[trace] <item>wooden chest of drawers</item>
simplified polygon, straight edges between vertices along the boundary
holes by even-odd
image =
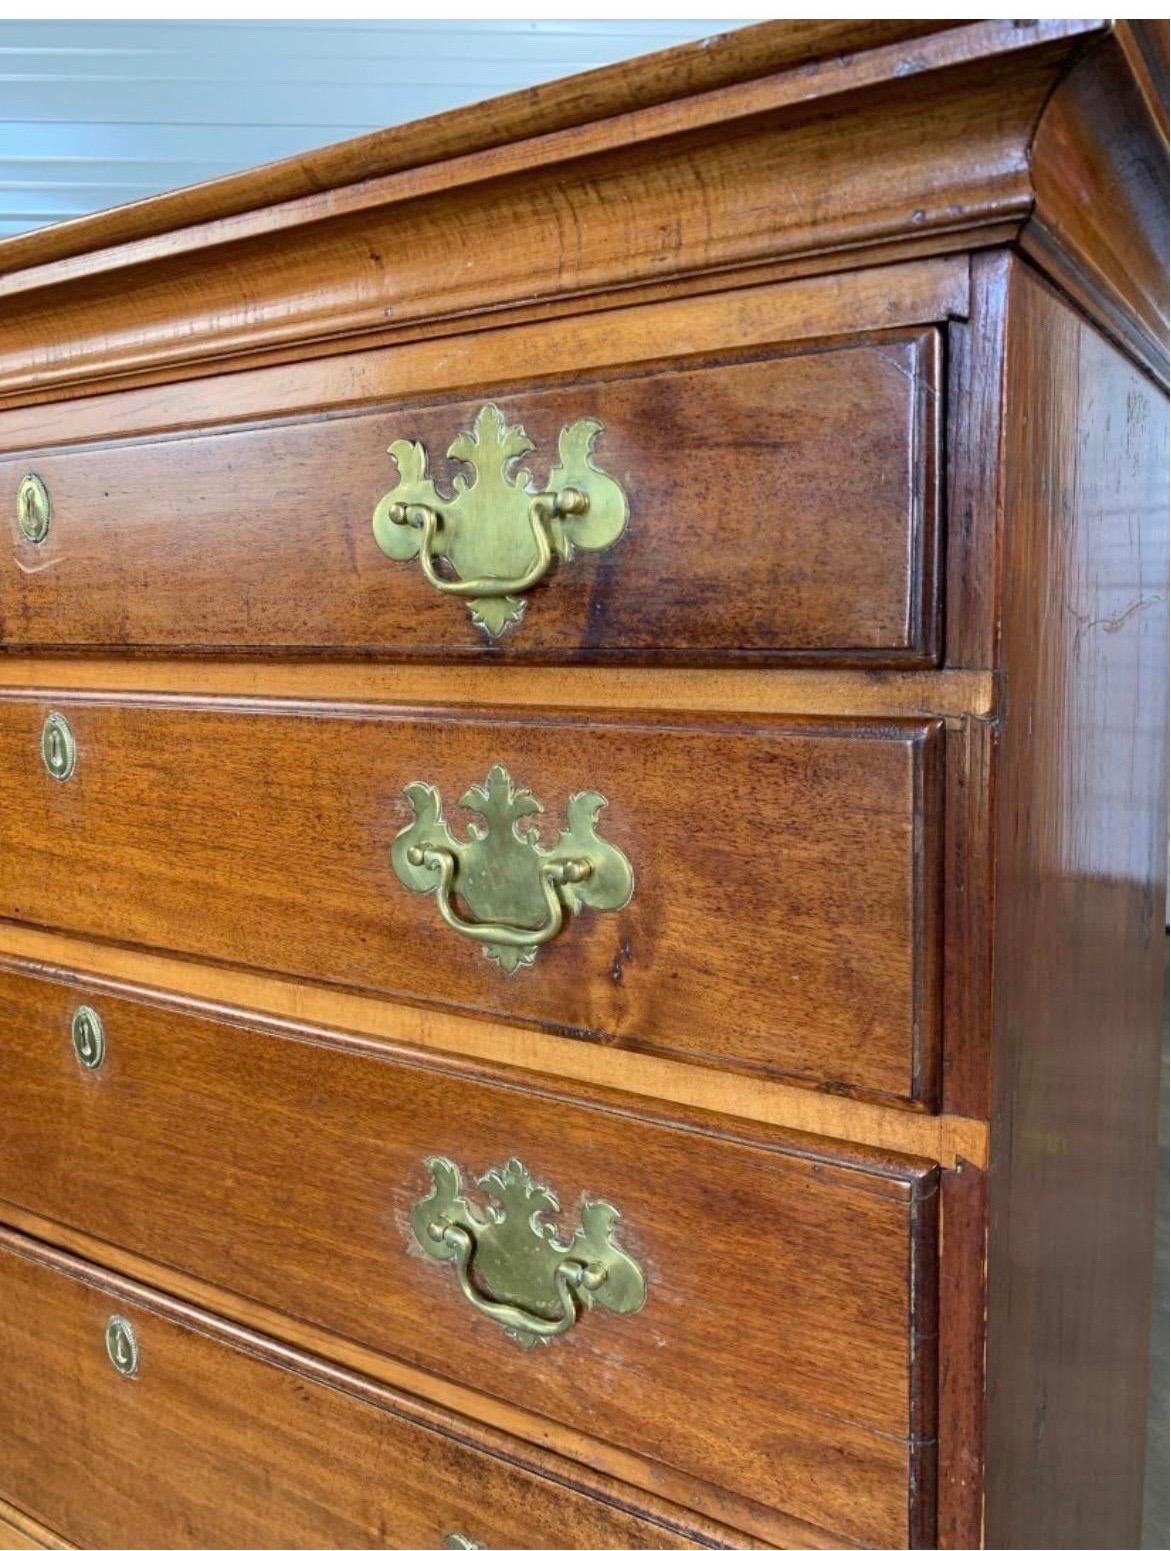
[[[0,869],[0,1544],[160,1546],[1094,1545],[1134,1543],[1141,1471],[1165,874],[1166,473],[1164,33],[1149,24],[836,22],[768,25],[0,245]]]

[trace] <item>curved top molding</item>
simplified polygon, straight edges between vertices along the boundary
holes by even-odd
[[[363,181],[537,137],[886,44],[900,44],[957,25],[943,21],[854,21],[828,20],[760,24],[619,63],[359,137],[146,200],[137,201],[0,241],[0,274],[352,186]]]
[[[965,23],[859,22],[770,23],[360,139],[284,163],[0,242],[0,403],[28,403],[457,331],[604,305],[1016,242],[1150,368],[1166,368],[1166,204],[1153,196],[1167,141],[1159,132],[1159,33],[1146,24],[1046,21]]]

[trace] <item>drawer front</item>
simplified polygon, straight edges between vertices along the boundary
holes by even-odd
[[[181,1306],[170,1319],[137,1303],[133,1290],[100,1278],[93,1286],[83,1265],[53,1255],[50,1265],[20,1252],[15,1236],[0,1233],[0,1465],[6,1497],[79,1545],[197,1547],[442,1547],[457,1533],[486,1546],[658,1547],[694,1543],[670,1529],[605,1504],[376,1403],[314,1381],[278,1351],[270,1362],[244,1333],[222,1325],[218,1338],[185,1322]]]
[[[671,722],[629,718],[516,717],[339,707],[191,706],[98,698],[48,701],[0,696],[0,895],[5,913],[25,921],[386,993],[399,998],[536,1024],[560,1033],[922,1102],[932,1099],[936,1041],[934,877],[939,740],[934,723]],[[42,745],[63,715],[76,747],[71,775],[55,780],[42,763]],[[520,923],[524,947],[503,949],[467,933]],[[544,839],[539,850],[517,836],[539,816]],[[595,875],[579,886],[563,881],[582,860]],[[444,879],[437,853],[456,857],[454,881]],[[561,923],[553,940],[533,945],[533,938]]]
[[[933,1248],[936,1173],[930,1165],[814,1143],[761,1128],[712,1135],[710,1118],[675,1110],[642,1118],[601,1093],[515,1084],[464,1064],[331,1047],[326,1034],[181,1012],[170,1001],[117,995],[91,982],[64,983],[7,972],[0,979],[0,1072],[9,1119],[0,1136],[0,1197],[266,1305],[864,1544],[921,1543],[934,1381]],[[504,1243],[477,1224],[466,1278],[477,1295],[533,1310],[534,1287],[513,1282],[523,1262],[543,1254],[529,1223],[536,1209],[563,1246],[592,1222],[593,1249],[573,1251],[587,1265],[617,1249],[612,1298],[603,1290],[560,1333],[523,1346],[498,1315],[472,1304],[456,1263],[427,1252],[427,1223],[456,1212],[442,1191],[458,1176],[460,1193],[481,1220],[493,1195],[504,1213]],[[92,1068],[77,1058],[71,1030],[79,1005],[101,1020],[105,1054]],[[535,1306],[547,1319],[561,1312],[554,1265]],[[618,1215],[597,1221],[589,1202],[606,1202]]]
[[[12,557],[0,570],[0,637],[10,646],[242,652],[288,649],[459,657],[503,652],[518,659],[807,660],[810,656],[897,665],[928,660],[934,652],[936,334],[925,331],[806,353],[668,370],[648,368],[607,380],[483,393],[481,397],[172,438],[22,455],[0,461],[0,498],[12,535]],[[436,577],[424,575],[420,528],[382,518],[383,552],[371,519],[382,497],[431,506],[438,526],[425,545]],[[553,547],[544,572],[530,498],[559,482],[589,505],[540,520]],[[504,577],[517,583],[512,592],[480,601],[443,590],[444,578],[462,584]],[[451,478],[461,473],[476,489],[459,499]]]

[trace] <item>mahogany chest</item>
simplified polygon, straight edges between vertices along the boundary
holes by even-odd
[[[161,1547],[1083,1546],[1137,1544],[1143,1456],[1159,1047],[1165,980],[1167,561],[1166,30],[1145,22],[774,22],[0,244],[0,1545]]]

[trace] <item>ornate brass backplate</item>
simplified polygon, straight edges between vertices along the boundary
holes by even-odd
[[[593,465],[591,452],[601,424],[584,418],[562,428],[559,438],[559,461],[544,489],[537,488],[528,469],[514,469],[517,460],[536,448],[521,425],[509,425],[494,403],[482,406],[471,430],[458,434],[447,455],[472,467],[473,479],[457,474],[451,482],[452,496],[442,496],[428,473],[428,453],[421,443],[399,439],[387,449],[399,469],[399,483],[379,501],[373,516],[374,538],[388,557],[403,561],[418,557],[428,582],[438,590],[467,600],[473,620],[494,638],[523,617],[525,594],[548,573],[555,555],[568,562],[576,549],[601,550],[613,544],[625,529],[629,509],[622,485]]]
[[[422,894],[436,893],[440,916],[455,932],[481,942],[485,955],[509,973],[533,962],[539,947],[555,938],[569,915],[576,916],[585,904],[596,910],[618,910],[630,902],[635,881],[627,856],[596,833],[597,818],[607,799],[595,791],[578,792],[567,803],[566,826],[553,847],[543,848],[535,831],[520,824],[544,809],[528,789],[515,787],[507,769],[494,765],[482,786],[472,786],[460,800],[461,806],[481,816],[484,823],[468,822],[468,840],[457,840],[442,815],[442,798],[436,787],[417,781],[403,792],[414,809],[414,820],[395,837],[390,855],[394,873],[408,889]],[[455,909],[457,896],[472,915],[464,916]]]
[[[446,1157],[427,1158],[433,1189],[412,1208],[411,1223],[416,1242],[435,1260],[453,1263],[461,1292],[477,1311],[499,1324],[526,1348],[564,1334],[574,1327],[582,1311],[596,1304],[616,1314],[641,1310],[646,1298],[646,1281],[640,1266],[614,1242],[613,1230],[621,1214],[606,1201],[582,1199],[581,1225],[569,1240],[559,1240],[555,1226],[543,1218],[561,1211],[555,1194],[535,1180],[516,1157],[485,1174],[478,1182],[490,1201],[483,1211],[464,1195],[460,1168]]]

